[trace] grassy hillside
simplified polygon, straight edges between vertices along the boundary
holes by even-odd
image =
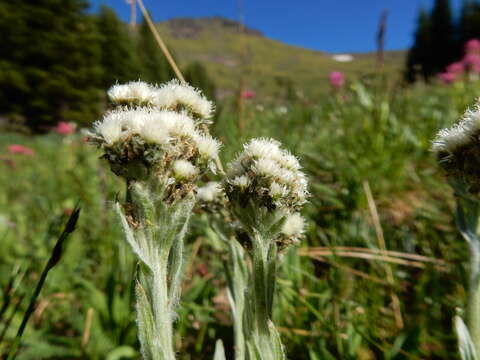
[[[231,20],[216,18],[178,18],[157,24],[159,29],[181,64],[186,64],[192,61],[201,61],[207,66],[209,73],[220,88],[220,94],[229,94],[237,88],[243,74],[246,87],[254,89],[259,96],[277,96],[278,84],[292,83],[297,91],[309,97],[325,93],[329,88],[328,76],[331,71],[343,71],[350,80],[377,71],[376,54],[372,53],[362,54],[353,54],[354,60],[343,64],[333,59],[331,54],[300,48],[267,38],[257,31],[249,29],[240,32],[238,23]],[[386,53],[384,70],[390,73],[400,71],[404,62],[405,51]]]

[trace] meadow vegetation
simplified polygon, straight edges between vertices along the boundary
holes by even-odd
[[[241,121],[235,104],[226,102],[220,108],[211,127],[212,134],[223,141],[222,162],[229,162],[249,138],[262,136],[276,138],[300,158],[309,180],[312,195],[304,211],[308,224],[307,237],[299,246],[290,248],[281,261],[273,316],[290,359],[458,359],[456,340],[452,322],[457,307],[464,308],[468,281],[466,274],[467,247],[455,229],[453,215],[454,197],[430,150],[431,140],[439,129],[451,125],[476,98],[480,87],[476,81],[459,82],[449,85],[417,85],[404,89],[379,75],[352,83],[308,105],[302,102],[268,103],[258,99],[247,100]],[[0,263],[0,353],[6,354],[20,322],[31,292],[69,213],[80,200],[82,211],[77,230],[71,236],[61,262],[50,274],[22,341],[18,359],[136,359],[140,355],[136,331],[132,282],[138,264],[122,237],[118,220],[112,211],[113,199],[124,196],[122,182],[110,172],[106,163],[98,160],[100,152],[85,144],[82,133],[78,131],[65,137],[56,133],[30,137],[10,133],[0,135],[0,232],[2,255]],[[204,214],[196,209],[186,241],[186,259],[182,301],[176,324],[175,348],[180,359],[212,358],[216,339],[222,339],[228,356],[232,355],[233,333],[223,268],[227,258],[224,247]],[[11,151],[11,144],[23,145],[34,152]],[[383,238],[389,254],[379,253]]]
[[[475,157],[467,157],[474,166],[464,175],[463,155],[476,146],[476,119],[443,135],[456,146],[458,165],[449,152],[432,153],[432,140],[440,129],[451,126],[477,100],[480,84],[479,4],[466,1],[458,20],[451,16],[448,0],[436,0],[431,12],[421,12],[414,43],[407,56],[406,71],[402,72],[405,52],[386,52],[377,54],[354,54],[352,62],[338,62],[328,54],[288,46],[223,18],[177,19],[157,24],[188,82],[200,89],[217,107],[210,125],[209,116],[181,103],[163,104],[173,97],[155,86],[155,100],[125,102],[119,85],[116,112],[106,114],[105,123],[124,117],[144,116],[163,120],[141,130],[95,125],[92,133],[85,132],[105,109],[114,107],[116,95],[107,100],[106,90],[115,83],[138,79],[157,85],[175,77],[145,21],[130,28],[106,7],[97,14],[86,13],[87,0],[45,0],[0,3],[0,32],[5,34],[0,57],[0,262],[0,359],[13,359],[13,348],[19,344],[17,359],[139,359],[142,352],[147,358],[222,359],[215,347],[221,339],[228,359],[244,360],[235,347],[239,339],[236,318],[231,309],[232,270],[237,265],[234,254],[248,253],[253,264],[263,264],[261,277],[243,263],[244,280],[269,286],[253,286],[241,295],[267,299],[266,304],[245,301],[255,322],[244,322],[249,357],[261,350],[276,360],[284,357],[279,343],[284,343],[287,359],[460,359],[453,321],[479,316],[480,311],[464,313],[473,303],[470,290],[479,282],[468,262],[469,250],[455,226],[455,205],[465,200],[455,196],[435,157],[469,181],[477,177]],[[133,233],[129,243],[140,242],[143,231],[177,213],[191,220],[185,238],[184,263],[169,255],[156,276],[175,290],[161,303],[172,312],[154,314],[164,320],[176,311],[175,323],[161,335],[151,330],[139,336],[135,313],[139,287],[151,288],[152,262],[140,251],[134,256],[120,228]],[[285,168],[297,172],[290,190],[271,195],[271,178],[258,170],[258,158],[245,152],[248,165],[226,167],[252,138],[274,138],[299,158],[302,170],[286,151],[275,150]],[[224,190],[230,203],[244,203],[243,195],[254,193],[247,207],[231,205],[231,213],[245,229],[236,248],[222,238],[222,208],[212,210],[200,201],[194,206],[196,181],[220,181],[222,171],[208,173],[218,167],[217,144],[208,133],[223,143],[219,159],[227,170]],[[270,230],[258,225],[286,215],[277,211],[280,204],[298,219],[305,192],[295,202],[290,197],[296,184],[306,184],[301,171],[306,173],[311,194],[302,212],[307,224],[304,240],[284,250],[282,246],[299,240],[282,233],[276,219]],[[50,272],[35,305],[21,342],[15,337],[58,238],[64,234],[65,222],[77,216],[81,206],[79,222],[64,245],[61,260]],[[480,244],[475,236],[476,222],[467,223],[471,243],[470,254],[474,265]],[[264,231],[258,244],[268,256],[256,259],[251,247],[260,227]],[[282,339],[269,326],[260,342],[249,335],[272,320]],[[172,127],[180,118],[193,124],[188,135]],[[123,168],[131,150],[146,161]],[[166,175],[160,185],[165,196],[150,196],[160,180],[152,175]],[[472,218],[478,219],[477,201],[466,202]],[[150,350],[165,341],[166,356]],[[261,139],[262,147],[276,150],[276,143]],[[475,345],[478,349],[480,330],[474,325]],[[111,135],[120,136],[126,142],[110,142]],[[148,182],[144,190],[131,182]],[[281,251],[275,273],[277,244]],[[262,150],[267,164],[274,158]],[[151,208],[167,216],[152,216]],[[277,282],[272,313],[273,283]],[[178,88],[179,83],[172,82],[166,89]],[[182,294],[177,310],[178,285]],[[87,143],[97,143],[105,153]],[[181,255],[181,245],[171,247]],[[248,186],[236,181],[243,176]],[[131,110],[125,104],[143,107]]]

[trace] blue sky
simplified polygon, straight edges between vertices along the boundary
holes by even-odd
[[[177,17],[223,16],[238,21],[242,8],[247,26],[261,31],[265,36],[294,45],[327,52],[352,52],[373,51],[375,47],[375,36],[380,15],[385,8],[389,13],[386,40],[386,49],[407,49],[412,41],[418,10],[423,7],[429,9],[433,4],[434,0],[298,0],[294,1],[280,0],[177,0],[173,1],[159,0],[143,0],[145,5],[150,11],[155,22]],[[94,11],[101,4],[105,4],[115,9],[122,19],[128,20],[130,9],[125,0],[90,0]],[[462,0],[450,0],[455,11],[459,10]]]

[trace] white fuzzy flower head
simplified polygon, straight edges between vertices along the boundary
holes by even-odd
[[[209,135],[205,135],[201,134],[203,135],[198,136],[194,139],[198,149],[199,154],[203,158],[209,159],[217,157],[221,144],[219,141],[213,138]]]
[[[284,153],[280,148],[281,143],[273,139],[260,138],[256,138],[247,143],[244,147],[244,151],[247,156],[258,158],[272,159],[273,158],[280,158]]]
[[[473,141],[478,139],[480,131],[480,106],[478,102],[472,111],[472,109],[468,109],[461,120],[450,128],[442,129],[437,135],[433,141],[432,150],[438,154],[443,152],[452,153],[461,147],[466,146]]]
[[[288,189],[283,185],[281,185],[275,182],[272,182],[270,186],[269,193],[269,194],[273,199],[277,199],[287,195],[288,193]]]
[[[157,97],[157,91],[162,88],[166,95],[173,84],[159,88],[140,82],[133,82],[127,84],[114,86],[110,89],[109,94],[113,101],[124,106],[116,106],[114,110],[107,112],[101,120],[94,123],[93,129],[89,133],[89,141],[104,151],[103,158],[109,162],[111,170],[117,175],[125,179],[130,183],[153,180],[162,182],[166,193],[164,200],[171,201],[193,195],[195,190],[195,183],[200,176],[210,170],[215,171],[215,161],[221,144],[209,135],[204,125],[192,118],[192,113],[184,109],[172,109],[165,107],[161,109],[153,105],[151,100],[153,95]]]
[[[480,193],[480,178],[477,171],[480,167],[480,106],[477,104],[474,110],[467,110],[460,122],[449,128],[444,129],[439,132],[433,141],[432,146],[432,151],[436,153],[439,162],[446,171],[449,178],[455,179],[463,184],[469,193]]]
[[[300,171],[300,166],[297,159],[286,150],[281,149],[279,142],[269,139],[254,139],[244,145],[244,151],[227,167],[227,184],[226,191],[231,200],[245,203],[246,197],[259,205],[272,209],[281,209],[289,211],[296,211],[305,203],[308,195],[306,178],[304,173]]]
[[[131,135],[138,134],[141,130],[145,121],[151,116],[151,112],[147,109],[138,108],[133,110],[127,109],[119,109],[109,112],[104,116],[103,120],[95,123],[94,128],[95,132],[103,137],[106,143],[110,145]]]
[[[240,175],[242,176],[238,176],[229,181],[232,185],[239,188],[243,190],[247,189],[250,185],[251,183],[251,181],[249,177],[245,175]]]
[[[95,134],[101,136],[105,144],[110,145],[114,143],[121,138],[122,134],[122,128],[121,121],[115,116],[107,116],[100,122],[95,122],[94,127]]]
[[[299,237],[303,234],[305,226],[305,221],[303,217],[298,213],[293,213],[295,214],[289,214],[286,218],[282,228],[282,234],[288,237]]]
[[[189,85],[180,83],[178,80],[173,80],[158,88],[155,92],[155,95],[153,100],[153,104],[161,109],[166,109],[178,111],[183,109],[190,113],[195,117],[201,119],[208,119],[212,116],[214,109],[213,103],[208,100],[202,95],[200,91]]]
[[[292,244],[298,243],[302,238],[305,231],[305,219],[298,213],[294,213],[292,214],[288,214],[285,219],[280,233],[276,241],[278,247],[280,251]]]
[[[222,192],[222,188],[219,182],[209,182],[204,186],[197,189],[197,199],[204,202],[212,202],[218,199]]]
[[[108,92],[108,96],[112,102],[116,104],[131,105],[148,105],[152,104],[156,91],[154,87],[144,82],[140,81],[135,81],[124,84],[118,84],[111,87]]]
[[[178,160],[173,163],[173,170],[174,174],[177,179],[189,179],[194,177],[198,173],[198,169],[191,163],[189,161],[183,160]]]
[[[189,116],[184,113],[179,113],[171,111],[162,111],[161,113],[165,114],[164,119],[165,126],[168,128],[169,133],[176,136],[182,137],[186,137],[195,138],[198,134],[193,120]]]
[[[148,143],[163,145],[168,144],[171,139],[171,134],[164,118],[169,116],[161,116],[164,114],[157,114],[156,116],[154,115],[145,120],[141,127],[140,134],[143,139]]]

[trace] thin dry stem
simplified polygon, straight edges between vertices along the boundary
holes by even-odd
[[[354,251],[350,252],[346,251],[338,251],[327,250],[323,251],[319,251],[314,253],[300,252],[300,255],[305,256],[316,259],[320,259],[323,257],[343,257],[354,258],[379,261],[418,268],[424,269],[426,267],[424,263],[416,261],[411,261],[399,258],[392,257],[367,253],[358,252]],[[448,272],[448,269],[444,266],[436,265],[436,270],[443,272]]]
[[[88,344],[90,337],[92,324],[93,322],[94,309],[90,307],[87,311],[85,324],[82,336],[81,348],[84,349]]]
[[[182,83],[186,83],[186,82],[181,72],[164,42],[158,32],[158,31],[153,23],[149,14],[144,5],[142,0],[137,0],[138,3],[144,17],[157,42],[168,61],[175,73],[177,77]]]
[[[377,240],[379,247],[382,251],[387,251],[383,231],[381,225],[380,220],[375,202],[368,181],[364,181],[363,184],[364,190],[366,195],[371,216],[374,224],[376,235]],[[390,265],[386,261],[385,266],[385,271],[387,276],[387,280],[392,287],[390,294],[395,315],[395,321],[398,329],[402,329],[404,326],[399,299],[396,293],[394,292],[393,287],[395,285],[395,281],[392,269]]]
[[[357,247],[337,246],[332,247],[308,247],[299,249],[299,253],[305,256],[316,255],[325,255],[325,253],[333,255],[337,255],[341,252],[347,252],[353,254],[359,253],[362,254],[364,253],[384,256],[388,258],[399,258],[413,261],[423,263],[431,263],[435,265],[439,268],[447,268],[448,264],[444,261],[440,259],[433,258],[421,255],[388,250],[384,251],[376,249]]]

